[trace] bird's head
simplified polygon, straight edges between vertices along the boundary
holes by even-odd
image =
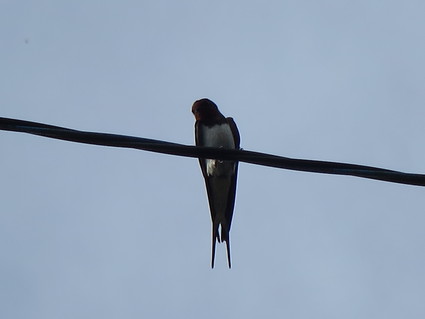
[[[195,101],[192,107],[192,112],[194,115],[196,120],[206,122],[219,121],[223,121],[224,117],[220,112],[216,104],[210,100],[206,98],[205,98]]]

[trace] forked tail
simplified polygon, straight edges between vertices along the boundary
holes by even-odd
[[[216,245],[217,241],[221,242],[225,241],[226,243],[227,257],[229,270],[231,268],[231,264],[230,245],[230,241],[229,230],[227,230],[221,223],[221,239],[220,237],[218,229],[219,228],[219,224],[214,225],[213,223],[212,238],[212,253],[211,268],[214,268],[215,257]]]
[[[212,255],[211,264],[211,268],[214,268],[215,256],[216,245],[217,239],[220,243],[220,236],[219,238],[218,228],[219,224],[217,224],[213,223],[212,236]]]
[[[224,240],[226,243],[227,257],[229,270],[231,268],[231,264],[230,245],[230,236],[229,231],[222,223],[221,228],[221,239],[222,243]]]

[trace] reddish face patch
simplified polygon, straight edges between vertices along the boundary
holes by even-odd
[[[192,107],[192,112],[194,115],[196,120],[205,121],[210,121],[216,119],[220,119],[224,116],[220,113],[215,103],[208,99],[201,99],[196,101],[195,101]]]

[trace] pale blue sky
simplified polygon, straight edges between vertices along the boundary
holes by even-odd
[[[215,270],[210,269],[211,225],[206,193],[197,160],[130,150],[83,145],[11,132],[0,132],[1,157],[0,210],[0,318],[9,318],[275,318],[423,318],[425,314],[425,189],[356,178],[285,171],[241,163],[232,234],[232,269],[228,271],[224,245],[218,245]],[[242,148],[292,157],[348,162],[418,173],[425,173],[425,3],[421,1],[180,1],[0,1],[0,116],[29,120],[78,129],[141,136],[193,145],[193,117],[190,110],[194,100],[205,96],[216,102],[224,115],[233,117],[239,126]]]

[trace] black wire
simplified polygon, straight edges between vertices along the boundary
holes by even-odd
[[[257,152],[242,150],[233,150],[229,149],[191,146],[150,139],[128,136],[112,134],[81,131],[55,126],[39,123],[0,117],[0,130],[22,132],[57,139],[81,143],[116,147],[131,148],[148,151],[173,155],[197,158],[208,158],[224,160],[235,160],[248,163],[284,169],[329,174],[346,175],[397,183],[420,186],[425,186],[425,175],[421,174],[413,174],[373,167],[344,163],[321,161],[289,158]]]

